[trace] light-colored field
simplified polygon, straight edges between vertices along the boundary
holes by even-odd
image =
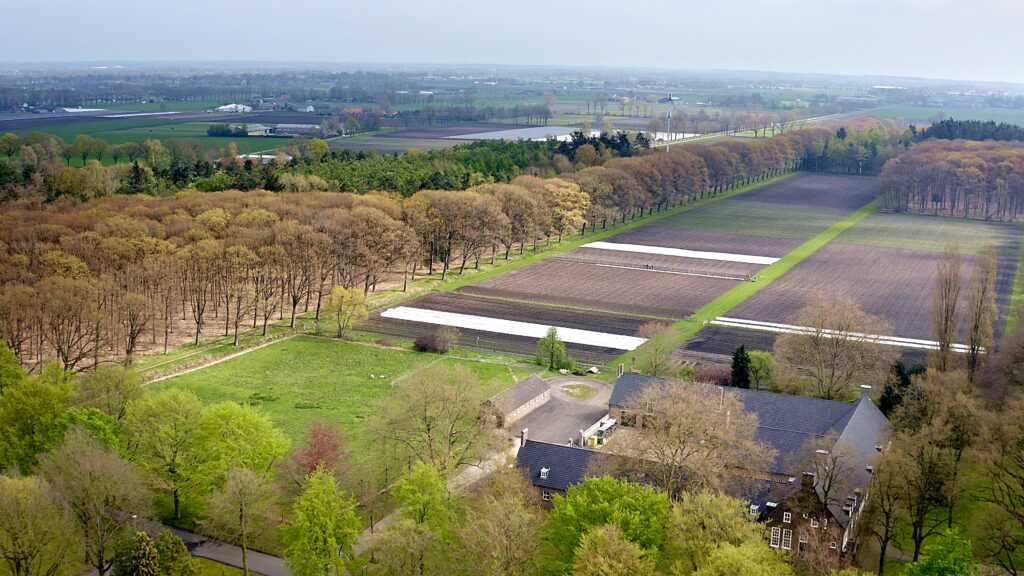
[[[463,329],[480,331],[512,336],[520,336],[538,339],[543,338],[552,326],[548,325],[457,313],[403,306],[399,306],[382,312],[381,316],[385,318],[436,325],[452,326]],[[623,350],[632,350],[646,342],[644,338],[555,326],[559,337],[563,342]]]
[[[697,259],[767,265],[773,264],[778,258],[718,252],[692,250],[611,242],[592,242],[581,247],[586,248],[669,256]]]

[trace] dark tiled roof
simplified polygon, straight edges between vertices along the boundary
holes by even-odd
[[[520,447],[517,457],[517,466],[527,473],[532,484],[539,487],[563,491],[586,478],[590,472],[603,468],[602,464],[614,456],[583,448],[528,440]],[[547,478],[541,478],[540,473],[543,468],[549,468]]]
[[[888,434],[888,422],[875,405],[866,397],[852,403],[789,395],[764,391],[730,388],[731,392],[737,393],[746,410],[756,414],[759,420],[757,439],[774,447],[778,454],[769,472],[788,475],[787,461],[803,447],[807,441],[813,438],[826,436],[830,431],[834,431],[841,441],[855,445],[864,457],[875,454],[874,445]],[[627,373],[617,378],[610,401],[611,405],[628,406],[630,397],[643,391],[647,386],[664,381],[664,379],[637,374]]]
[[[531,375],[531,376],[517,383],[510,388],[498,394],[491,398],[491,403],[504,414],[508,414],[537,397],[550,390],[550,385],[537,375]]]

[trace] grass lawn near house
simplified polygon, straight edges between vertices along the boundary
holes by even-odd
[[[513,366],[513,362],[496,359],[446,356],[310,336],[298,336],[204,368],[149,385],[154,390],[177,388],[193,391],[206,405],[226,400],[260,407],[293,442],[301,442],[309,420],[318,419],[336,422],[342,427],[353,455],[364,453],[359,448],[372,441],[366,426],[377,413],[377,402],[391,392],[396,381],[426,366],[439,363],[466,366],[481,380],[481,396],[488,397],[511,386],[530,369],[526,366]]]

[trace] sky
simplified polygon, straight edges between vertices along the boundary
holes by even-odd
[[[482,0],[162,0],[44,0],[40,2],[5,2],[0,37],[0,61],[256,61],[610,66],[619,68],[722,69],[904,76],[966,80],[1024,82],[1024,32],[1024,0]]]

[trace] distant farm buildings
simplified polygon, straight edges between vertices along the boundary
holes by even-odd
[[[311,124],[277,124],[273,131],[273,135],[292,136],[318,137],[322,135],[322,130],[319,125]]]
[[[247,105],[231,103],[217,108],[216,109],[217,112],[240,113],[247,113],[252,112],[253,108]]]
[[[271,127],[261,124],[252,124],[246,125],[245,130],[247,136],[265,136],[270,135],[273,129]]]

